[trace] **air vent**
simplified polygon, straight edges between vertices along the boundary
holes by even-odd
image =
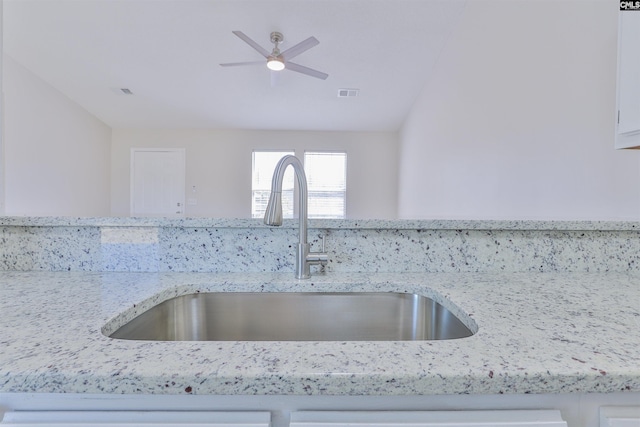
[[[357,97],[359,94],[359,89],[354,89],[342,88],[338,90],[338,97],[342,98],[345,97]]]
[[[125,96],[134,95],[134,93],[128,88],[124,88],[112,87],[111,89],[116,95],[120,95]]]

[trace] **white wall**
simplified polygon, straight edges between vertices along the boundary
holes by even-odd
[[[395,218],[397,214],[397,153],[398,137],[396,133],[250,131],[230,130],[113,130],[6,55],[3,70],[5,93],[5,146],[6,214],[41,216],[129,216],[129,173],[130,147],[171,147],[186,148],[187,162],[187,198],[198,198],[198,205],[186,207],[187,216],[234,217],[250,217],[251,177],[251,153],[253,149],[294,149],[300,157],[305,150],[345,150],[348,154],[348,175],[347,210],[349,218]],[[189,192],[193,185],[198,189],[195,195]]]
[[[638,151],[617,151],[613,150],[616,69],[617,1],[495,1],[468,1],[460,24],[445,48],[431,78],[423,89],[401,132],[400,142],[399,213],[400,218],[539,219],[640,219],[640,160]]]
[[[129,147],[183,147],[187,149],[187,189],[196,184],[198,205],[186,207],[189,216],[248,217],[250,206],[250,154],[252,149],[276,148],[291,149],[347,149],[349,156],[348,216],[354,218],[412,218],[579,219],[640,219],[640,151],[613,151],[615,97],[617,4],[608,0],[528,2],[485,0],[467,2],[465,13],[400,133],[400,153],[396,152],[397,135],[373,133],[191,130],[169,131],[114,130],[112,139],[109,128],[6,56],[4,61],[6,214],[11,215],[128,215],[129,194]],[[398,182],[395,177],[396,164],[400,164]]]
[[[110,128],[6,55],[3,62],[4,117],[5,214],[10,215],[57,216],[108,216],[110,211]]]
[[[396,133],[370,132],[255,131],[241,130],[146,130],[114,129],[112,139],[112,216],[127,216],[129,212],[129,187],[130,183],[129,166],[130,148],[186,148],[186,178],[187,198],[198,198],[197,206],[186,205],[186,216],[196,216],[242,218],[249,218],[251,214],[251,184],[252,150],[257,149],[272,149],[295,150],[297,156],[302,156],[305,150],[339,150],[347,152],[347,217],[360,219],[373,218],[389,219],[397,217],[397,150],[398,142]],[[191,190],[195,184],[197,193],[193,194]]]

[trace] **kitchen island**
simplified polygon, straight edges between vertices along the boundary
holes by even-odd
[[[291,271],[292,255],[281,249],[295,240],[295,224],[276,232],[250,223],[219,224],[201,220],[183,229],[184,224],[146,223],[130,220],[122,224],[77,220],[62,224],[23,219],[3,225],[5,271],[0,272],[0,410],[88,409],[264,410],[272,412],[275,426],[285,426],[289,412],[297,408],[347,410],[390,410],[559,408],[571,426],[597,426],[598,407],[609,405],[640,406],[640,284],[638,223],[462,223],[396,222],[388,224],[314,224],[328,233],[330,263],[325,274],[315,272],[310,280],[295,280]],[[172,296],[209,291],[305,292],[340,291],[408,292],[427,296],[444,305],[476,333],[470,337],[445,341],[337,342],[161,342],[117,340],[106,336],[136,315]],[[89,246],[68,244],[77,236]]]

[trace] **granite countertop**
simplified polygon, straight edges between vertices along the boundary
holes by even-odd
[[[601,221],[583,220],[567,221],[545,220],[458,220],[424,219],[418,220],[396,219],[308,219],[310,229],[358,229],[362,230],[393,229],[452,230],[464,229],[469,230],[544,230],[571,231],[640,231],[640,221]],[[140,217],[51,217],[5,216],[0,218],[0,226],[49,227],[123,227],[232,228],[266,228],[262,219],[250,219],[195,217],[173,218]],[[284,219],[282,228],[298,228],[299,219]]]
[[[0,272],[0,392],[104,393],[286,395],[418,395],[441,394],[552,393],[640,391],[640,273],[430,273],[328,274],[297,282],[291,273],[102,273],[74,272]],[[461,317],[477,333],[472,337],[449,341],[395,342],[153,342],[114,340],[103,335],[150,306],[172,296],[206,290],[231,291],[386,291],[415,292],[438,300]]]

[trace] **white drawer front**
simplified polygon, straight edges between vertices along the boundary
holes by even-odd
[[[566,422],[562,420],[560,412],[556,410],[495,410],[493,411],[375,411],[320,411],[298,412],[292,413],[290,427],[408,427],[527,427],[567,427]]]
[[[125,427],[129,426],[152,427],[192,427],[196,426],[219,427],[270,427],[270,412],[230,412],[208,411],[14,411],[6,413],[0,423],[0,427],[45,427],[58,426],[81,427]]]

